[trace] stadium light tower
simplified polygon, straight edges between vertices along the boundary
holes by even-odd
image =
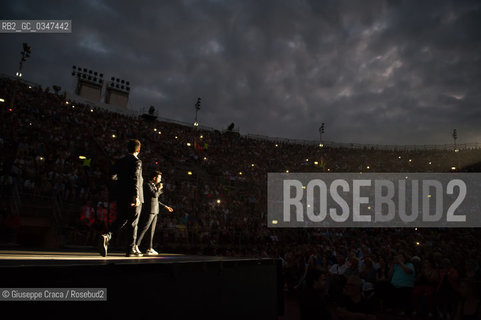
[[[454,143],[454,149],[456,153],[457,151],[457,147],[456,143],[457,137],[457,131],[455,128],[452,133],[452,135]]]
[[[22,74],[23,64],[30,56],[31,51],[32,49],[27,43],[23,43],[23,50],[20,54],[22,55],[22,57],[19,64],[19,70],[16,74],[17,77],[22,77]]]
[[[322,145],[323,141],[322,143],[323,139],[322,141],[322,135],[323,135],[325,131],[324,130],[324,125],[325,127],[324,121],[319,128],[320,140],[320,145]]]
[[[198,122],[197,120],[198,112],[200,109],[201,102],[201,98],[199,97],[198,96],[197,101],[195,104],[195,114],[194,127],[198,127]]]
[[[319,141],[321,164],[321,168],[323,172],[325,169],[324,167],[323,150],[322,151],[324,144],[323,146],[323,142],[322,135],[323,135],[325,131],[324,129],[325,125],[324,122],[322,122],[319,128],[320,142]]]
[[[13,91],[12,97],[10,103],[10,108],[13,109],[14,107],[16,95],[17,88],[19,80],[22,76],[23,63],[29,58],[31,53],[32,49],[27,43],[23,43],[23,51],[19,53],[23,56],[22,57],[19,64],[19,69],[16,74],[16,78],[15,85]]]

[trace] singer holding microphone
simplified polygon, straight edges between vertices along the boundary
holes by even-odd
[[[170,206],[166,205],[159,201],[159,196],[163,193],[162,172],[158,171],[154,171],[149,180],[144,183],[144,197],[143,212],[142,216],[144,221],[141,226],[139,235],[137,239],[136,250],[140,250],[138,249],[145,234],[150,229],[150,238],[149,247],[145,255],[155,255],[159,254],[153,249],[153,240],[156,227],[157,219],[159,212],[159,206],[162,206],[170,212],[174,212]]]

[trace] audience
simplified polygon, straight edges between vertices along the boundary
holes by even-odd
[[[239,257],[279,258],[282,262],[282,275],[286,292],[299,297],[303,318],[374,319],[379,312],[391,312],[402,317],[412,313],[419,317],[467,318],[479,315],[480,247],[481,238],[478,229],[343,229],[267,229],[266,172],[404,172],[423,172],[480,171],[481,149],[462,149],[457,152],[445,150],[406,150],[394,147],[390,150],[363,148],[332,147],[242,136],[236,132],[200,129],[169,122],[149,121],[66,100],[64,95],[52,93],[39,87],[20,83],[15,107],[11,109],[0,102],[0,214],[1,241],[7,243],[15,241],[15,231],[24,212],[17,214],[12,211],[14,192],[22,199],[43,199],[57,203],[61,211],[60,229],[64,232],[64,246],[95,246],[99,234],[116,218],[115,203],[111,201],[110,167],[114,160],[124,154],[125,141],[131,137],[142,141],[141,157],[145,173],[160,169],[163,173],[165,203],[173,204],[174,214],[159,216],[155,246],[158,250]],[[0,77],[0,97],[7,97],[13,87],[13,81]]]

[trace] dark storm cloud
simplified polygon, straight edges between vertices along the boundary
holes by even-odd
[[[22,42],[28,41],[35,49],[25,68],[27,78],[46,85],[59,84],[70,89],[73,85],[69,69],[75,64],[132,81],[131,103],[138,109],[155,104],[161,116],[191,122],[194,114],[193,104],[199,95],[204,100],[198,119],[205,125],[223,128],[233,121],[243,132],[303,139],[317,139],[319,123],[326,122],[326,139],[349,142],[410,144],[449,143],[451,130],[457,127],[460,142],[481,141],[480,83],[481,78],[481,5],[475,1],[310,1],[276,0],[211,1],[203,0],[133,2],[129,1],[16,1],[0,4],[2,19],[23,18],[64,18],[73,20],[73,33],[69,35],[0,35],[2,46],[1,72],[14,74],[18,63],[18,52]]]

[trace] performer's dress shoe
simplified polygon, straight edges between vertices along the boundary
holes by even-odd
[[[146,255],[158,255],[158,251],[157,253],[153,248],[151,248],[146,251]]]
[[[111,233],[105,233],[107,234],[102,234],[101,237],[99,247],[99,251],[101,256],[106,257],[108,252],[108,247],[111,237]]]

